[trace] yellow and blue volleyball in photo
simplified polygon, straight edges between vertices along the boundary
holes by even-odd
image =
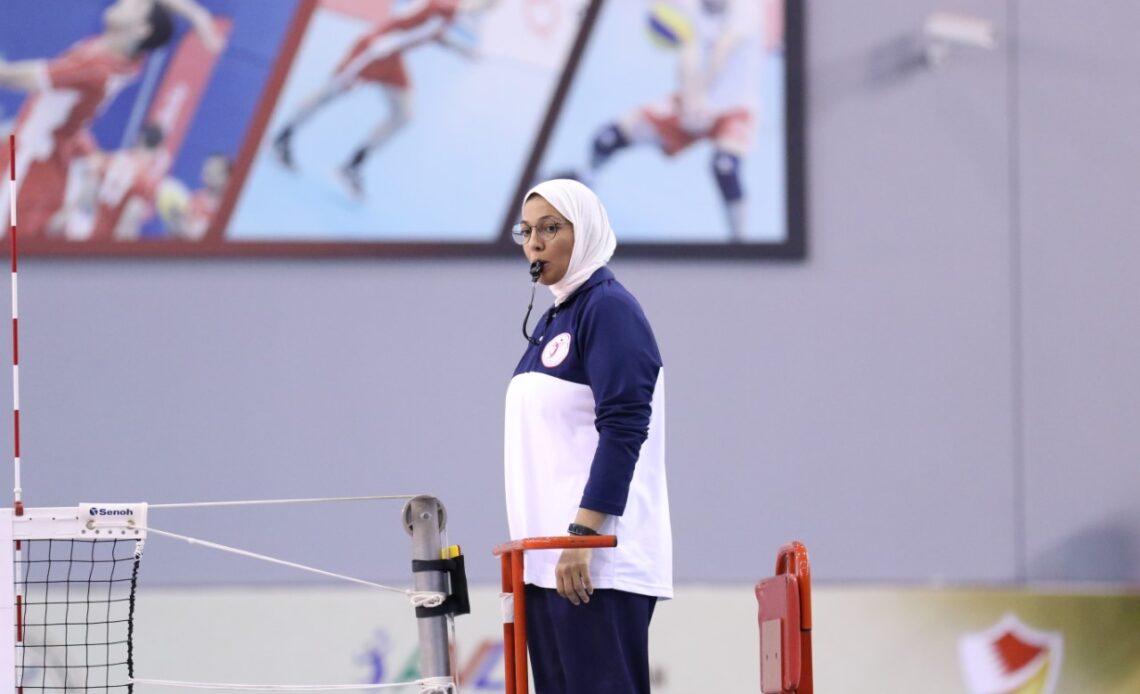
[[[656,44],[662,47],[672,49],[678,48],[692,39],[694,34],[694,28],[691,20],[684,12],[668,2],[656,2],[651,6],[648,19],[648,29],[651,40]]]
[[[173,177],[165,177],[157,187],[155,198],[155,207],[160,218],[168,225],[173,225],[180,221],[188,211],[192,194],[188,187],[181,181]]]

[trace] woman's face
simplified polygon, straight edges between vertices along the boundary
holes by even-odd
[[[563,279],[568,269],[574,245],[574,234],[572,224],[541,196],[534,195],[523,206],[522,224],[532,230],[523,247],[527,260],[531,263],[542,261],[544,265],[538,281],[545,285],[552,285]],[[552,239],[546,240],[543,230],[548,230],[555,225],[560,225],[557,232]]]

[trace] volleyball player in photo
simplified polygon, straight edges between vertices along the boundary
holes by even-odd
[[[570,174],[593,187],[601,170],[617,152],[633,145],[654,145],[669,158],[700,142],[711,142],[713,150],[709,168],[723,202],[730,241],[743,241],[747,227],[747,194],[741,179],[746,154],[751,150],[758,123],[761,63],[765,49],[772,49],[777,40],[771,26],[778,23],[778,0],[675,0],[653,3],[647,18],[647,31],[654,42],[677,54],[677,89],[656,103],[643,105],[600,128],[594,138],[586,167]]]
[[[35,59],[12,62],[0,61],[0,87],[30,93],[17,118],[14,134],[21,145],[16,161],[17,201],[21,210],[20,234],[33,237],[62,232],[66,222],[64,213],[70,161],[88,153],[86,130],[107,105],[139,75],[149,54],[168,43],[175,32],[172,12],[187,17],[210,50],[218,50],[222,44],[208,13],[192,0],[117,0],[102,13],[103,31],[95,36],[83,39],[54,59]],[[0,183],[0,207],[6,208],[13,191],[7,179]],[[0,164],[6,170],[9,165],[7,150],[0,156]]]
[[[354,198],[364,198],[363,165],[370,154],[383,146],[413,119],[414,89],[405,62],[405,52],[432,42],[453,49],[471,59],[475,55],[469,48],[449,39],[448,31],[461,13],[475,12],[486,8],[498,0],[415,0],[396,9],[393,14],[358,39],[337,66],[331,79],[303,100],[274,137],[272,151],[278,162],[290,170],[297,170],[292,144],[296,132],[315,115],[339,97],[362,85],[373,85],[378,87],[386,103],[387,113],[371,130],[336,173],[339,181]]]

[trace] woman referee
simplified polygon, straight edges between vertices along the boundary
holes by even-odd
[[[571,179],[540,183],[527,194],[513,236],[522,246],[535,278],[554,293],[554,305],[538,322],[507,390],[505,427],[505,477],[511,539],[567,534],[614,534],[619,539],[616,549],[568,549],[561,552],[531,552],[525,567],[528,645],[538,694],[624,694],[649,692],[648,627],[658,598],[672,598],[671,534],[664,462],[664,395],[662,362],[654,335],[639,304],[606,266],[617,244],[603,204],[589,188]]]

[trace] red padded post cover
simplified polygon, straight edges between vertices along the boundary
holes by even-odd
[[[811,635],[812,621],[811,594],[811,571],[806,547],[800,542],[794,541],[782,546],[778,552],[774,576],[763,580],[756,587],[761,637],[761,689],[763,694],[814,694]],[[779,662],[779,673],[771,668]]]
[[[759,607],[758,620],[761,632],[760,654],[761,660],[761,693],[766,694],[782,694],[795,691],[799,688],[801,671],[800,606],[799,586],[796,577],[789,574],[780,574],[760,581],[754,588]],[[764,668],[777,666],[771,659],[765,660],[765,653],[772,653],[771,643],[766,649],[764,622],[779,620],[780,657],[778,665],[780,669],[779,688],[771,687],[772,676],[764,677]],[[769,688],[763,687],[767,680]]]

